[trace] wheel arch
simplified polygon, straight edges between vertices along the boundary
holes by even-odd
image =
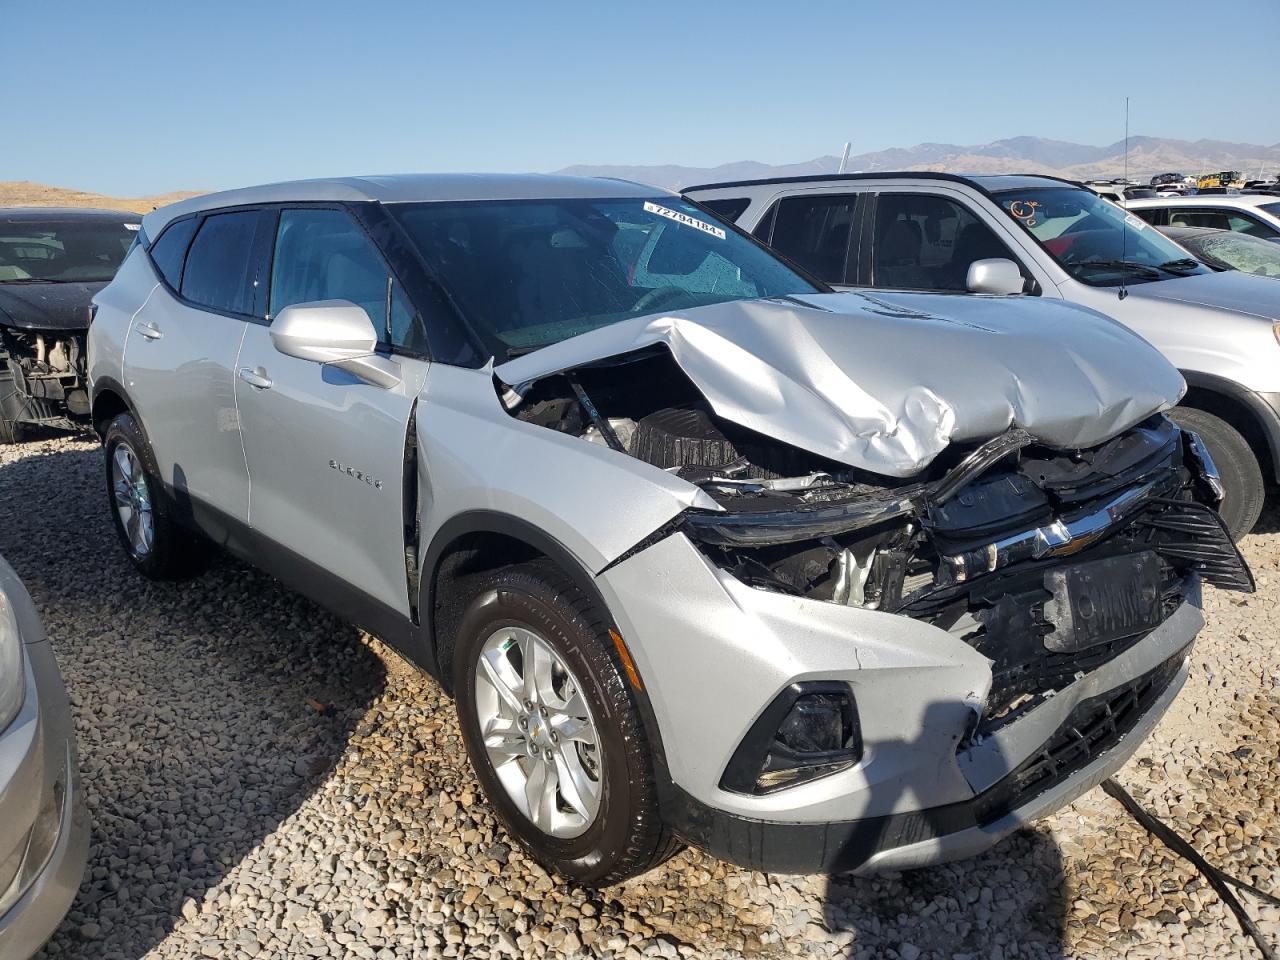
[[[146,438],[147,432],[134,406],[122,384],[109,376],[96,379],[93,385],[90,415],[93,428],[100,440],[105,436],[106,430],[112,420],[122,413],[130,413]]]
[[[1262,398],[1255,393],[1225,378],[1193,371],[1181,371],[1189,389],[1179,405],[1195,408],[1218,417],[1239,431],[1256,455],[1263,470],[1264,478],[1274,483],[1280,475],[1280,415]]]
[[[423,574],[419,584],[419,609],[422,613],[421,635],[435,675],[446,691],[452,694],[452,659],[454,640],[452,634],[472,597],[465,590],[464,578],[536,558],[544,558],[555,564],[598,608],[615,630],[615,621],[591,571],[565,545],[544,530],[519,517],[497,511],[475,510],[452,517],[434,534],[419,566]],[[634,691],[654,755],[654,762],[661,784],[668,780],[661,730],[646,689]]]

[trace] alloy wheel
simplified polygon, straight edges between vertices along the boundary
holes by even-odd
[[[475,707],[484,746],[498,780],[521,813],[545,834],[563,839],[578,837],[589,828],[599,814],[603,790],[600,739],[580,684],[565,662],[543,637],[524,627],[506,626],[492,632],[482,645],[475,668]]]
[[[111,466],[112,493],[119,521],[128,541],[129,547],[134,556],[140,559],[150,554],[154,543],[154,523],[150,493],[142,465],[135,451],[124,441],[115,446],[112,456]]]

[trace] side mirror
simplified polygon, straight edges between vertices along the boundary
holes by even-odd
[[[287,356],[337,367],[368,383],[387,388],[395,386],[401,379],[398,364],[387,358],[376,355],[377,333],[366,311],[355,304],[344,300],[325,300],[286,306],[271,322],[269,334],[277,351]]]
[[[1025,286],[1024,279],[1017,264],[1006,258],[993,258],[974,261],[967,270],[966,289],[972,293],[999,296],[1006,296],[1024,293]]]

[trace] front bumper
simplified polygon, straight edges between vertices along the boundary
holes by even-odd
[[[851,873],[857,875],[934,865],[981,854],[1022,825],[1066,806],[1123,766],[1175,699],[1187,677],[1185,648],[1149,675],[1113,691],[1116,700],[1126,701],[1130,711],[1122,718],[1118,740],[1063,776],[1043,776],[1038,787],[1028,789],[1024,779],[1040,758],[1032,757],[1029,763],[970,800],[936,808],[862,820],[801,824],[736,817],[702,805],[677,788],[669,794],[666,808],[674,829],[689,841],[723,859],[754,869],[777,873]],[[1043,753],[1059,752],[1074,739],[1070,734],[1077,715],[1088,716],[1111,699],[1105,694],[1084,702],[1068,717],[1059,736],[1044,745]]]
[[[38,951],[63,919],[77,892],[88,859],[89,823],[80,787],[71,710],[54,655],[27,595],[10,568],[0,560],[0,582],[15,607],[24,644],[26,688],[22,710],[0,734],[0,957],[22,959]]]
[[[659,726],[669,781],[663,802],[665,819],[687,839],[733,862],[778,873],[911,867],[969,855],[991,846],[1021,823],[1062,806],[1122,765],[1167,707],[1185,679],[1184,658],[1202,624],[1198,581],[1188,582],[1184,602],[1148,635],[976,743],[964,740],[991,687],[991,662],[959,639],[929,624],[900,616],[756,590],[713,567],[682,535],[673,535],[603,574],[598,582],[636,661]],[[770,794],[751,796],[721,789],[720,776],[746,730],[781,688],[807,678],[848,682],[854,695],[865,748],[862,760],[850,769]],[[1096,721],[1102,725],[1086,744],[1075,743],[1070,731]]]

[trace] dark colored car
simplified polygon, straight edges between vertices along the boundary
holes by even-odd
[[[119,211],[67,208],[0,208],[0,443],[17,441],[24,425],[75,426],[87,421],[89,410],[85,376],[85,343],[91,298],[111,280],[136,236],[142,218],[137,214]]]

